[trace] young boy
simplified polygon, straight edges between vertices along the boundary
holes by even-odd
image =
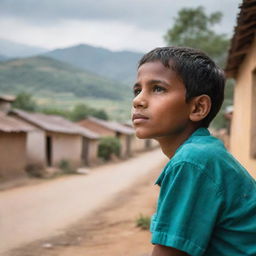
[[[137,138],[153,138],[158,141],[163,152],[170,160],[155,183],[161,186],[156,213],[153,215],[151,223],[152,241],[154,245],[152,256],[171,256],[175,255],[235,256],[256,255],[256,185],[254,180],[242,166],[227,151],[221,141],[210,135],[207,128],[220,109],[223,101],[225,80],[223,71],[205,54],[195,49],[178,47],[165,47],[156,49],[143,56],[139,63],[137,78],[134,88],[134,94],[132,118]]]

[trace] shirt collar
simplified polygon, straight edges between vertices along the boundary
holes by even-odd
[[[179,146],[175,152],[175,154],[186,144],[192,141],[195,137],[202,136],[209,136],[210,134],[209,130],[206,128],[202,127],[200,128],[199,128],[193,132],[190,136],[191,137],[189,137]]]
[[[174,155],[186,144],[193,140],[195,137],[200,136],[209,136],[210,134],[209,130],[206,128],[200,127],[202,128],[199,128],[192,133],[189,138],[182,143],[177,149]],[[157,179],[155,183],[156,184],[160,186],[161,186],[161,182],[165,174],[165,170],[167,169],[170,162],[170,160],[163,170],[160,175]]]

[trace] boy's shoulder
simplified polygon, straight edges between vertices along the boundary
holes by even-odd
[[[211,163],[215,162],[221,162],[225,159],[229,159],[229,161],[233,161],[233,157],[230,154],[226,149],[223,143],[217,138],[211,135],[207,128],[199,128],[177,149],[175,154],[169,163],[172,165],[176,165],[180,163],[190,163],[199,167],[204,168]]]
[[[188,172],[194,172],[195,176],[202,175],[206,177],[211,182],[217,186],[221,190],[227,190],[227,187],[250,187],[255,189],[255,182],[248,172],[227,150],[222,142],[217,138],[211,135],[207,128],[199,128],[178,148],[175,154],[166,167],[165,174],[171,172],[175,175],[176,169],[183,173],[184,176]]]

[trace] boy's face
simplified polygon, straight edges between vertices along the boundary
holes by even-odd
[[[183,83],[176,73],[176,72],[171,69],[166,67],[159,61],[145,63],[139,67],[137,75],[137,80],[134,86],[134,94],[135,96],[133,101],[132,116],[133,123],[136,132],[136,136],[140,138],[151,138],[170,137],[175,136],[183,132],[188,126],[190,120],[189,117],[191,106],[185,101],[186,90]]]

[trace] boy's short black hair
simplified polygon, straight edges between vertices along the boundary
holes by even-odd
[[[166,67],[173,69],[179,76],[182,80],[185,86],[186,90],[186,101],[188,101],[192,98],[204,94],[208,95],[211,99],[212,104],[211,109],[209,113],[201,122],[201,127],[208,127],[210,123],[219,111],[223,102],[224,98],[225,76],[224,71],[215,64],[206,54],[199,50],[191,48],[185,47],[160,47],[162,48],[157,48],[144,55],[139,62],[138,68],[145,63],[150,62],[159,61]]]

